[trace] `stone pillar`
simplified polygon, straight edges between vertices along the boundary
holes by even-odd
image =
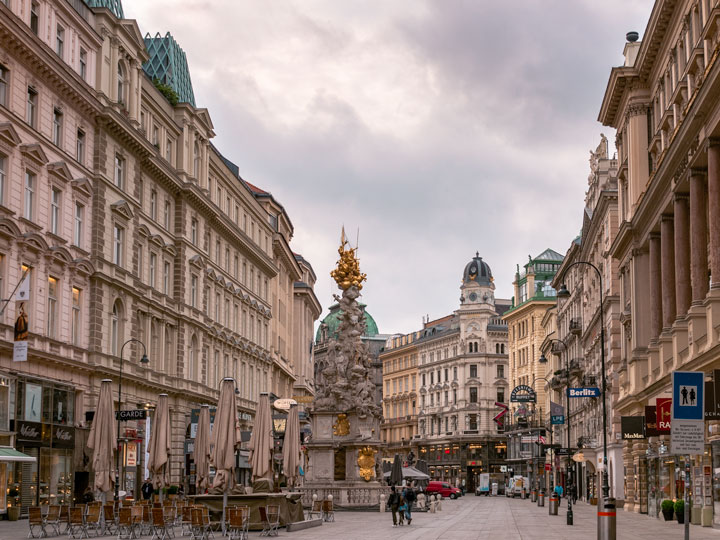
[[[661,215],[661,272],[662,294],[662,324],[663,328],[671,328],[676,316],[675,273],[674,225],[673,217],[669,215]]]
[[[690,306],[691,300],[690,259],[689,201],[687,194],[676,194],[674,201],[674,228],[675,266],[676,316],[679,318],[685,316]]]
[[[708,212],[709,234],[710,256],[710,268],[712,280],[711,288],[720,288],[720,140],[710,140],[708,146]]]
[[[658,337],[662,329],[663,318],[662,307],[663,309],[661,278],[661,236],[655,233],[651,233],[649,240],[649,246],[650,268],[649,276],[650,286],[650,339],[652,340]]]
[[[692,304],[702,303],[708,293],[708,252],[707,229],[707,187],[704,171],[692,170],[690,178],[690,244]]]

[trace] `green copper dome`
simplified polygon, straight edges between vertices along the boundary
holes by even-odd
[[[322,341],[323,324],[327,326],[327,335],[334,338],[337,337],[337,333],[340,322],[340,318],[342,315],[342,311],[337,303],[329,307],[330,312],[321,322],[321,324],[316,333],[316,338],[315,342],[318,343]],[[361,303],[358,305],[363,309],[364,317],[366,325],[366,329],[363,335],[365,337],[370,337],[380,334],[376,323],[374,319],[365,309],[366,305]]]

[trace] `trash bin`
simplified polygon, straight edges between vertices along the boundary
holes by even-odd
[[[537,501],[537,491],[534,489],[532,489],[530,494],[531,502],[534,503]]]
[[[539,507],[544,507],[545,503],[545,493],[544,489],[541,489],[538,495],[538,499],[537,503]]]
[[[599,500],[597,515],[597,536],[598,540],[616,540],[616,500],[613,498]]]
[[[549,515],[558,515],[558,512],[559,502],[557,494],[553,493],[550,497],[549,500]]]

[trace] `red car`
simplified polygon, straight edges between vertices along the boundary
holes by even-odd
[[[439,494],[444,498],[448,498],[455,499],[462,495],[461,491],[457,487],[452,487],[449,483],[440,481],[430,481],[425,489],[426,495]]]

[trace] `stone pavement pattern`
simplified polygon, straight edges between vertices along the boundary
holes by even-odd
[[[375,512],[337,512],[335,523],[326,523],[319,527],[288,533],[282,528],[278,537],[293,540],[363,540],[382,539],[405,540],[475,540],[592,540],[596,538],[595,507],[580,503],[574,507],[574,523],[572,527],[566,525],[566,501],[563,500],[558,516],[549,516],[547,507],[540,508],[526,500],[510,499],[503,497],[477,497],[470,495],[455,501],[443,500],[443,511],[434,514],[414,512],[412,526],[393,528],[391,514]],[[676,522],[666,522],[641,515],[618,511],[617,540],[647,540],[682,539],[684,528]],[[0,540],[19,540],[27,537],[27,519],[16,522],[0,521]],[[720,529],[691,526],[690,535],[691,540],[720,540]],[[259,538],[259,532],[250,533],[250,539]],[[215,539],[222,538],[217,533]]]

